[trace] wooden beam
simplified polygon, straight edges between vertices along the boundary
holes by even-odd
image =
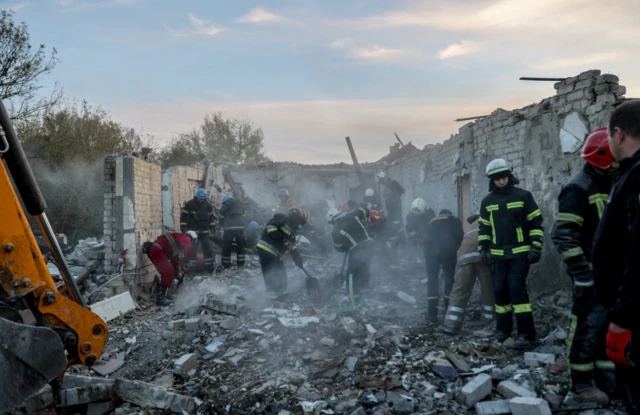
[[[400,139],[398,135],[394,132],[394,134],[397,140],[400,144],[403,148],[404,146],[403,142]]]
[[[351,142],[350,137],[346,136],[345,139],[347,143],[351,156],[353,163],[356,168],[356,171],[362,186],[364,183],[363,176],[356,156],[355,151]]]
[[[454,121],[458,122],[463,121],[473,120],[481,118],[485,118],[489,116],[490,115],[484,115],[482,116],[478,116],[463,118],[458,119],[454,120]]]
[[[527,81],[547,81],[558,82],[563,81],[568,78],[547,78],[529,77],[521,77],[520,80]]]

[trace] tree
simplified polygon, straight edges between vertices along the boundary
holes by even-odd
[[[220,162],[242,163],[267,161],[268,159],[264,152],[264,134],[261,128],[255,129],[251,121],[239,119],[226,119],[220,112],[205,116],[202,126],[186,134],[182,134],[171,142],[161,151],[159,158],[164,168],[174,165],[182,165],[209,160]]]
[[[40,83],[42,76],[51,72],[57,62],[57,52],[54,47],[50,54],[46,54],[46,47],[42,43],[35,51],[30,42],[30,38],[26,23],[16,24],[13,19],[14,13],[10,11],[1,11],[0,16],[0,98],[4,101],[13,120],[26,120],[54,107],[61,100],[62,92],[56,86],[49,97],[42,97],[38,93],[43,87]]]

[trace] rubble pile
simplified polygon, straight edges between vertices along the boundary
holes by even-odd
[[[264,414],[380,414],[548,414],[564,408],[572,413],[597,414],[608,413],[569,394],[569,381],[566,369],[566,339],[570,313],[565,300],[570,298],[564,291],[538,300],[536,310],[540,345],[531,352],[523,353],[509,348],[510,338],[503,346],[485,340],[487,328],[479,323],[480,302],[475,293],[463,333],[455,338],[441,334],[424,317],[426,288],[421,271],[407,272],[392,282],[373,275],[372,286],[358,314],[339,313],[345,294],[326,291],[323,301],[314,302],[305,296],[302,272],[289,267],[290,299],[270,305],[264,299],[262,276],[254,258],[249,258],[250,269],[209,276],[195,276],[183,283],[173,306],[163,308],[140,303],[138,308],[110,321],[110,336],[103,356],[93,368],[73,367],[62,381],[62,405],[76,411],[82,405],[113,410],[115,414],[143,413]],[[335,258],[333,263],[307,266],[324,284],[340,269],[342,258]]]

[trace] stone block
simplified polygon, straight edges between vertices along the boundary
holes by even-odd
[[[115,402],[111,401],[101,402],[91,403],[87,406],[86,415],[102,415],[110,413],[115,407]]]
[[[524,357],[525,363],[529,366],[536,367],[540,364],[554,364],[556,360],[555,355],[547,353],[525,352]]]
[[[182,356],[174,362],[174,374],[178,375],[184,379],[188,379],[191,375],[190,372],[197,370],[197,357],[194,353],[190,353]]]
[[[82,387],[101,384],[107,384],[111,385],[114,381],[113,379],[109,379],[94,377],[78,375],[70,374],[65,374],[62,380],[62,389],[69,389]]]
[[[610,104],[615,103],[617,99],[613,93],[608,93],[606,94],[598,95],[596,99],[596,103],[601,103]]]
[[[614,89],[614,94],[619,97],[620,96],[624,96],[626,93],[626,87],[621,85],[617,85],[617,89]]]
[[[592,78],[597,78],[599,75],[600,77],[601,71],[599,70],[591,70],[583,72],[578,76],[579,81]]]
[[[492,388],[492,380],[490,375],[483,373],[481,373],[468,382],[460,391],[457,397],[458,403],[471,407],[475,405],[478,402],[490,395]]]
[[[136,381],[130,381],[122,379],[117,379],[114,385],[113,390],[115,397],[138,406],[157,409],[169,410],[174,413],[195,413],[196,409],[196,404],[193,398],[173,393],[168,392],[164,389],[147,383]]]
[[[550,408],[548,404],[544,399],[538,398],[517,397],[510,400],[510,408],[513,415],[551,415],[552,413]]]
[[[614,87],[618,86],[617,85],[611,84],[598,84],[595,88],[595,93],[598,95],[606,94],[612,92],[614,92]]]
[[[517,397],[521,397],[536,398],[537,394],[525,388],[510,380],[505,380],[507,381],[500,382],[497,388],[498,393],[499,393],[507,399],[511,399]]]
[[[598,83],[596,84],[615,84],[619,82],[619,80],[618,76],[611,74],[603,74],[598,77],[596,82]]]
[[[565,84],[558,88],[557,91],[557,95],[563,95],[568,94],[574,91],[575,84],[568,84],[570,85]]]
[[[192,318],[185,320],[185,330],[188,331],[196,331],[199,329],[200,325],[200,318],[198,317],[194,317],[196,318]]]
[[[495,401],[480,402],[475,405],[477,415],[497,415],[510,414],[511,412],[509,400],[499,400]]]
[[[127,291],[107,299],[94,304],[90,306],[90,309],[99,316],[106,322],[108,322],[120,316],[121,313],[126,313],[135,309],[136,307],[130,293]]]
[[[29,413],[30,413],[46,408],[51,405],[54,401],[53,393],[52,389],[50,385],[47,385],[35,394],[30,397],[25,401],[25,405]]]
[[[577,82],[575,85],[575,90],[582,89],[593,88],[596,84],[596,79],[594,78],[590,78]]]
[[[87,404],[92,402],[107,401],[111,399],[111,391],[112,385],[110,384],[104,383],[102,384],[96,384],[88,386],[66,389],[62,389],[60,392],[60,407],[64,407]]]
[[[567,102],[575,101],[580,100],[584,98],[584,91],[582,90],[577,90],[567,95]]]
[[[232,330],[236,329],[239,325],[239,321],[238,320],[233,318],[229,318],[229,319],[222,320],[220,323],[220,327],[225,329]]]

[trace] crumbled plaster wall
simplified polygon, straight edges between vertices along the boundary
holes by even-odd
[[[182,207],[185,201],[193,198],[196,190],[202,186],[202,182],[204,171],[204,166],[185,167],[180,166],[170,168],[162,172],[162,196],[163,218],[163,226],[168,229],[180,231],[180,216]]]

